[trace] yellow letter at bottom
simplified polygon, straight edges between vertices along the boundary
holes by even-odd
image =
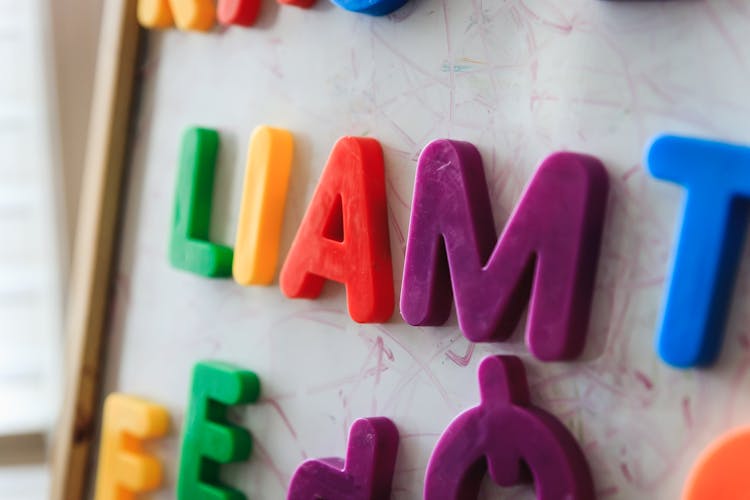
[[[165,408],[141,399],[123,394],[115,393],[107,397],[104,406],[95,495],[95,500],[133,500],[137,493],[154,490],[159,487],[162,477],[162,467],[159,459],[142,451],[142,440],[160,437],[166,434],[169,426],[169,415]]]

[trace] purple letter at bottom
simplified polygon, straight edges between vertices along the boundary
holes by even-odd
[[[442,434],[428,464],[425,480],[424,500],[463,500],[476,498],[485,472],[500,486],[509,487],[533,479],[536,495],[539,500],[589,500],[594,498],[593,482],[587,462],[578,444],[562,423],[549,413],[530,405],[524,366],[519,358],[512,356],[493,356],[484,359],[479,366],[480,405],[460,414]]]
[[[399,440],[398,430],[391,420],[383,417],[357,419],[350,429],[346,459],[332,458],[309,460],[301,464],[292,477],[287,496],[287,500],[388,500],[390,494]]]

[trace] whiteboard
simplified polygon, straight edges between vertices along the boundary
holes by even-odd
[[[750,256],[744,255],[721,358],[711,369],[683,371],[668,367],[655,356],[653,341],[683,196],[681,188],[650,179],[640,163],[648,138],[664,130],[750,144],[750,5],[743,0],[640,2],[577,0],[415,0],[385,19],[347,13],[324,1],[308,12],[266,1],[258,27],[219,29],[209,34],[150,32],[139,76],[140,93],[128,173],[127,198],[108,339],[105,391],[124,391],[164,404],[173,415],[173,433],[150,448],[165,461],[167,485],[154,498],[173,499],[183,417],[187,408],[191,368],[200,359],[221,359],[255,371],[262,378],[262,401],[231,413],[253,433],[256,446],[250,462],[224,467],[226,479],[253,499],[282,498],[293,471],[305,457],[344,456],[348,426],[358,417],[381,415],[393,419],[402,434],[392,498],[420,498],[426,463],[440,433],[457,413],[478,403],[476,365],[486,354],[513,353],[525,360],[534,403],[554,414],[570,429],[586,453],[600,498],[676,498],[698,453],[724,430],[750,422],[750,332]],[[391,246],[397,294],[400,284],[416,161],[420,150],[434,138],[454,138],[473,142],[482,152],[498,228],[503,224],[541,159],[558,149],[574,150],[598,156],[608,168],[612,184],[587,349],[575,363],[540,363],[523,345],[523,323],[510,342],[472,345],[461,336],[454,317],[443,327],[417,328],[404,324],[397,311],[388,324],[355,324],[347,314],[343,285],[328,283],[318,301],[285,299],[277,286],[244,288],[229,280],[212,280],[178,271],[168,265],[167,252],[181,133],[190,125],[218,128],[221,138],[212,224],[213,241],[233,245],[248,136],[260,123],[289,129],[295,135],[296,149],[284,222],[281,261],[285,257],[335,139],[347,134],[380,139],[385,151]],[[503,491],[486,481],[482,498],[533,498],[530,486]]]

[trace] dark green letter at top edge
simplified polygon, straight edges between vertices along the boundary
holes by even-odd
[[[197,363],[194,368],[189,408],[185,418],[177,490],[177,500],[245,500],[245,495],[240,491],[221,483],[219,465],[247,460],[252,450],[252,438],[247,430],[228,421],[226,416],[227,406],[252,403],[258,399],[260,392],[260,381],[255,373],[221,362],[206,361]]]
[[[215,165],[219,144],[219,134],[214,130],[199,128],[188,128],[183,135],[174,204],[174,211],[169,252],[170,262],[174,267],[209,277],[229,277],[232,273],[233,249],[210,242],[209,237]]]

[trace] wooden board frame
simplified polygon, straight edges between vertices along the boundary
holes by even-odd
[[[100,402],[101,361],[103,357],[102,341],[106,327],[108,306],[110,301],[114,251],[121,206],[122,183],[130,126],[131,110],[139,43],[142,32],[136,20],[137,0],[106,0],[103,7],[94,89],[74,248],[68,300],[66,336],[66,380],[60,418],[53,438],[51,498],[55,500],[81,499],[85,495],[89,476],[89,456],[96,433],[96,425]]]

